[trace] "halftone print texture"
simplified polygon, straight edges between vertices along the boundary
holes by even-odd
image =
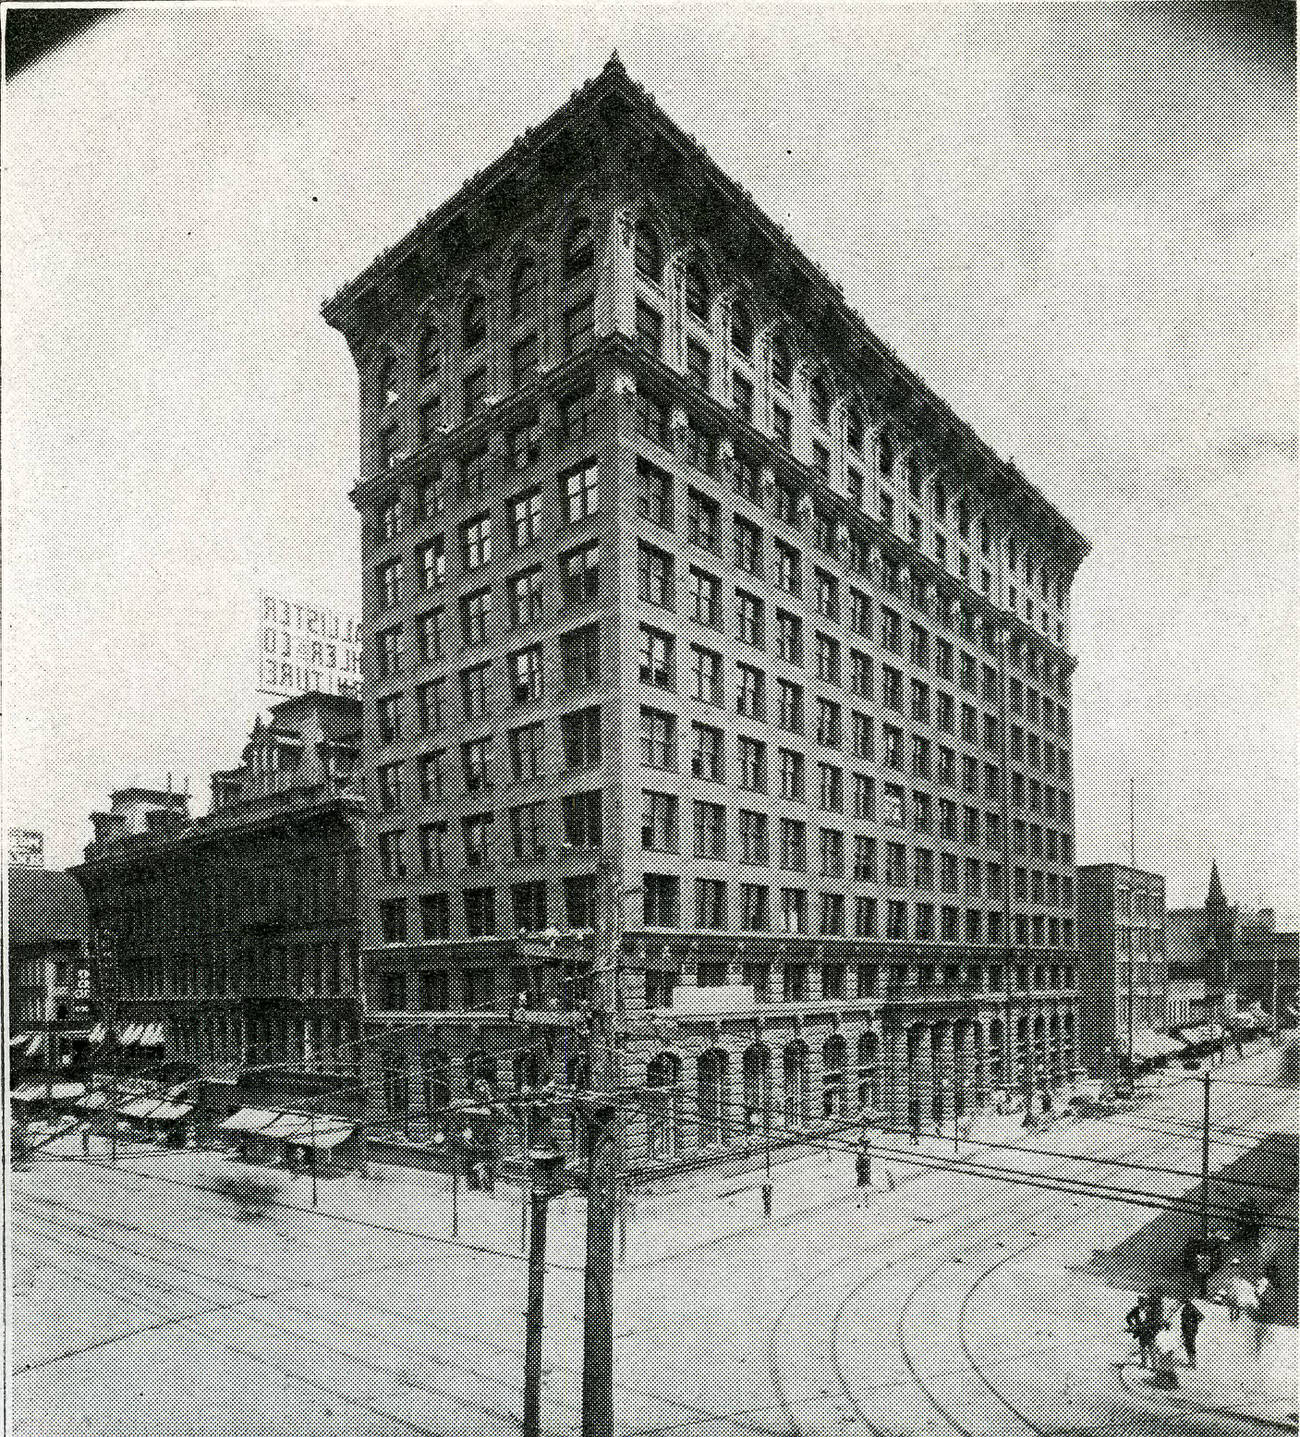
[[[82,1030],[49,1010],[29,1015],[11,1047],[12,1416],[23,1436],[330,1437],[360,1433],[987,1435],[1294,1429],[1297,1144],[1296,947],[1272,915],[1229,905],[1216,876],[1203,908],[1167,912],[1163,879],[1131,865],[1077,866],[1071,591],[1090,542],[1029,475],[999,454],[848,306],[842,290],[612,55],[604,69],[324,303],[358,372],[363,670],[361,699],[309,693],[277,702],[198,819],[169,793],[116,793],[76,874],[88,896],[96,1015]],[[1232,44],[1253,33],[1237,11],[1212,12]]]

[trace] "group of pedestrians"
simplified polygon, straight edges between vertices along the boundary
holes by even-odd
[[[1164,1296],[1159,1292],[1153,1291],[1129,1312],[1126,1321],[1127,1330],[1137,1341],[1140,1367],[1152,1369],[1154,1385],[1170,1388],[1177,1388],[1178,1343],[1174,1335],[1175,1313],[1166,1313]],[[1189,1298],[1178,1305],[1176,1319],[1188,1367],[1195,1370],[1197,1337],[1203,1316],[1195,1302]]]

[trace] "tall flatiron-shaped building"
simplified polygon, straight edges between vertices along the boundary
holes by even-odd
[[[485,1083],[500,1095],[543,1076],[581,1081],[585,972],[617,947],[623,1082],[641,1092],[633,1146],[646,1161],[747,1140],[766,1101],[781,1132],[866,1112],[900,1123],[948,1122],[1002,1092],[1037,1096],[1075,1070],[1078,1056],[1069,591],[1087,542],[1012,465],[997,456],[849,310],[841,293],[612,59],[606,69],[331,299],[323,314],[346,338],[359,372],[364,585],[364,767],[370,806],[361,898],[363,964],[389,1108],[407,1123]]]

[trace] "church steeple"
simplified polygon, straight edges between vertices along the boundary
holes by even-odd
[[[1206,912],[1212,922],[1225,916],[1227,911],[1227,905],[1217,866],[1217,860],[1212,860],[1212,866],[1206,903]]]

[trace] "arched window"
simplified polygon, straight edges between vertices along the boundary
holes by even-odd
[[[680,1151],[678,1113],[680,1097],[681,1061],[674,1053],[662,1053],[652,1060],[647,1066],[647,1123],[650,1152],[653,1157],[673,1156]]]
[[[692,262],[687,265],[684,273],[685,306],[688,314],[705,323],[709,320],[710,294],[708,284],[698,263]]]
[[[537,264],[532,259],[524,259],[515,270],[511,285],[511,314],[513,318],[520,318],[532,315],[536,310],[539,280],[539,272]]]
[[[881,1105],[879,1062],[879,1036],[874,1032],[868,1031],[858,1039],[858,1060],[859,1076],[858,1099],[860,1107],[872,1111],[878,1110]]]
[[[386,356],[381,363],[377,375],[377,390],[381,405],[386,408],[396,403],[399,397],[396,361],[390,356]]]
[[[581,274],[592,267],[594,260],[594,236],[591,222],[585,218],[578,218],[571,227],[566,238],[564,253],[564,271],[567,278]]]
[[[761,1043],[755,1043],[745,1050],[742,1062],[743,1105],[747,1119],[752,1127],[756,1121],[761,1124],[770,1099],[770,1051]]]
[[[784,389],[789,390],[792,378],[792,364],[790,350],[783,336],[776,335],[771,342],[771,361],[772,379],[774,383]]]
[[[846,1108],[846,1087],[847,1045],[842,1035],[834,1034],[825,1042],[823,1049],[823,1114],[828,1117],[842,1114]]]
[[[811,405],[815,419],[824,428],[829,421],[830,399],[828,388],[823,378],[819,375],[812,380],[809,392]]]
[[[481,292],[476,291],[470,295],[466,303],[462,319],[462,326],[465,349],[472,349],[486,337],[486,301]]]
[[[809,1086],[809,1048],[802,1040],[795,1040],[786,1047],[783,1054],[783,1077],[785,1120],[787,1127],[796,1127],[806,1125],[810,1119]]]
[[[644,279],[656,285],[662,283],[663,271],[662,245],[657,230],[645,220],[636,225],[635,238],[635,262],[637,273]]]
[[[731,319],[731,343],[736,352],[748,358],[752,352],[754,337],[753,319],[748,306],[742,301],[737,301],[733,307]]]
[[[427,1115],[431,1118],[434,1113],[447,1107],[450,1102],[450,1068],[447,1054],[439,1049],[429,1049],[424,1052],[421,1060],[424,1103]]]
[[[863,448],[864,440],[864,423],[861,411],[855,404],[849,408],[846,419],[847,437],[847,443],[854,452],[861,453]]]
[[[704,1052],[698,1060],[698,1110],[699,1124],[698,1141],[700,1147],[729,1143],[731,1136],[731,1128],[728,1086],[728,1055],[722,1050],[715,1049]]]
[[[421,333],[417,349],[417,373],[421,382],[435,379],[440,376],[442,363],[442,348],[440,330],[435,326],[428,326]]]

